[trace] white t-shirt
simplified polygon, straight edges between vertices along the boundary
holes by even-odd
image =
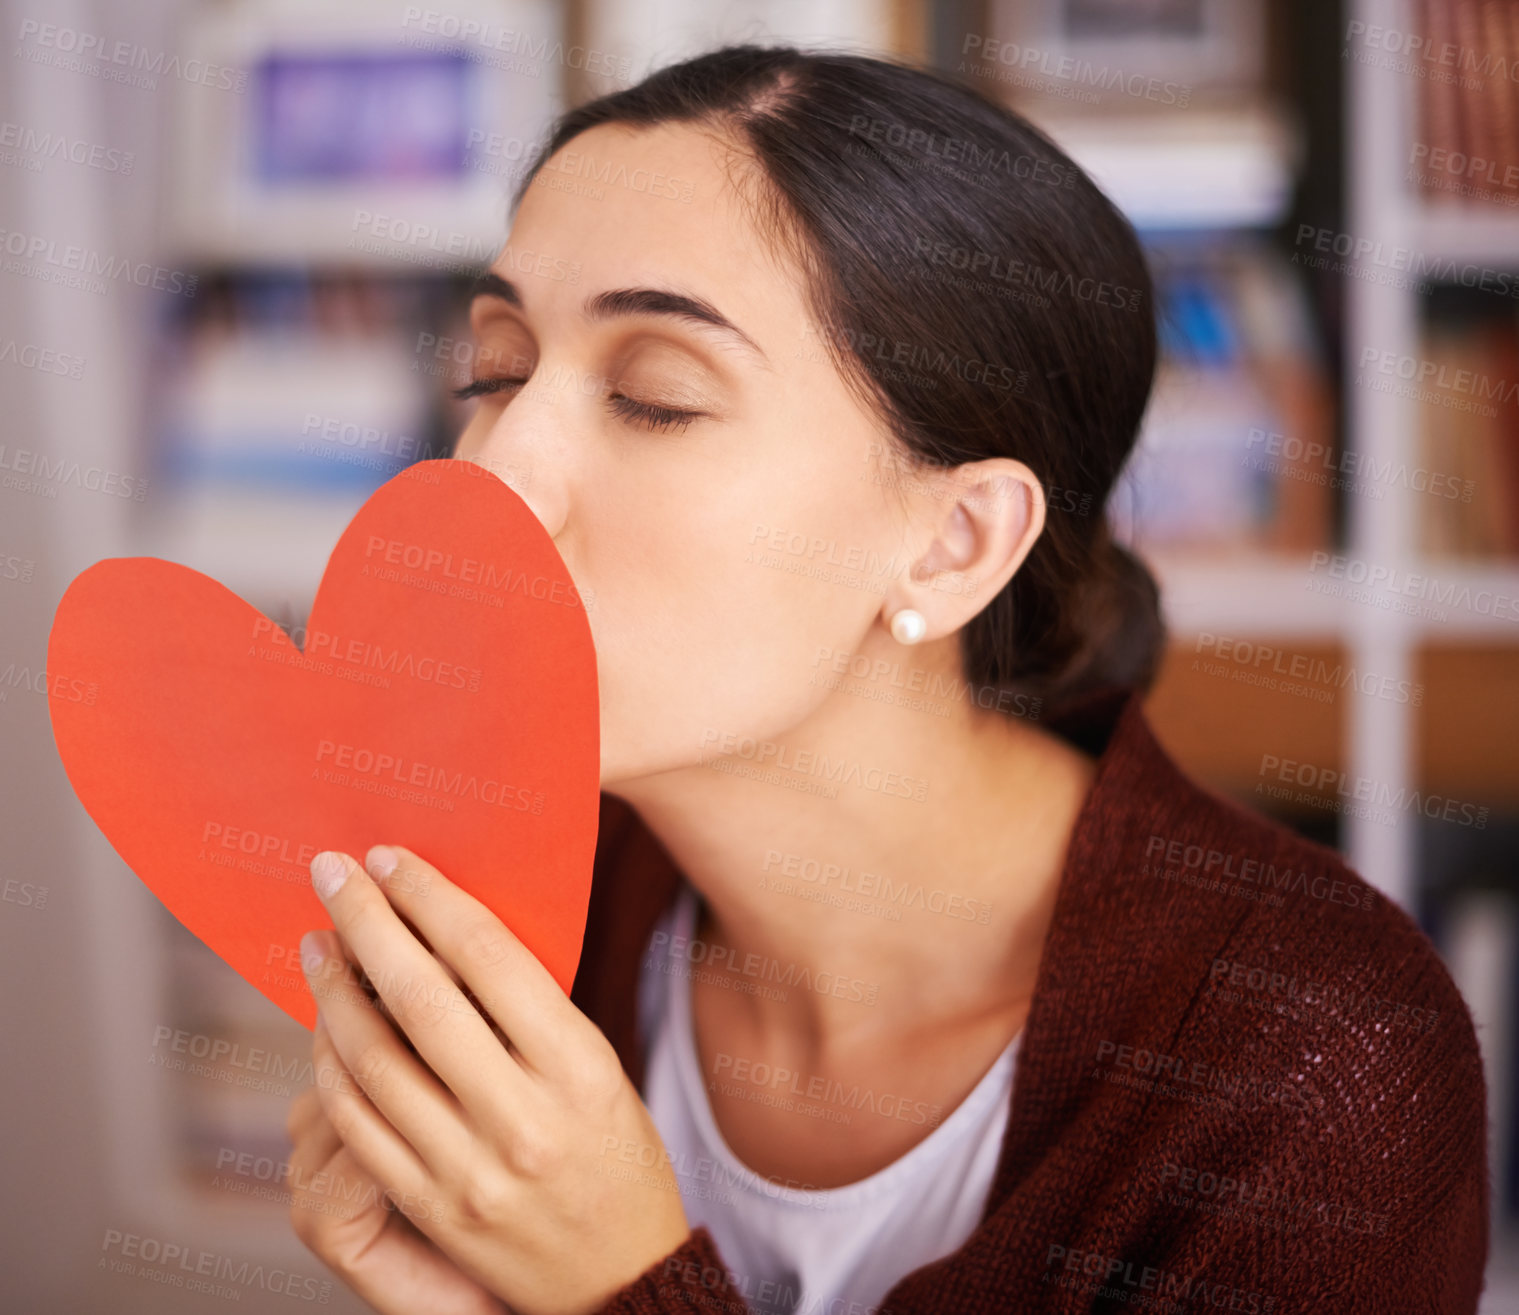
[[[638,995],[639,1022],[645,1050],[644,1099],[675,1168],[690,1225],[706,1225],[745,1299],[762,1315],[869,1315],[900,1277],[958,1249],[978,1225],[1000,1154],[1009,1111],[1018,1033],[963,1102],[903,1156],[862,1180],[829,1189],[803,1190],[762,1178],[737,1159],[717,1128],[695,1048],[690,989],[691,974],[705,971],[691,944],[698,908],[695,889],[684,881],[673,905],[663,916],[641,962]],[[879,1117],[850,1104],[865,1097],[852,1091],[840,1098],[812,1102],[833,1121]],[[768,1080],[744,1085],[767,1098],[805,1100],[794,1083],[771,1084]]]

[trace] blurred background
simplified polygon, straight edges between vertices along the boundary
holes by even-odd
[[[1519,1312],[1519,68],[1519,4],[1501,0],[770,0],[432,0],[414,5],[378,0],[7,0],[0,106],[0,538],[0,943],[5,985],[3,1309],[14,1312],[287,1309],[292,1298],[363,1309],[292,1237],[277,1177],[294,1066],[309,1056],[307,1036],[186,932],[124,867],[73,796],[52,746],[45,642],[56,603],[72,576],[103,556],[163,556],[210,574],[297,633],[337,535],[372,490],[411,461],[444,454],[462,418],[447,390],[467,376],[462,291],[503,242],[507,196],[552,114],[724,40],[781,40],[902,54],[943,69],[1026,113],[1088,169],[1142,231],[1162,288],[1165,358],[1139,447],[1109,512],[1161,578],[1173,644],[1148,710],[1161,739],[1195,778],[1330,845],[1420,921],[1455,974],[1478,1023],[1490,1084],[1495,1243],[1484,1312]],[[175,1246],[243,1266],[214,1295],[159,1282],[147,1261]]]

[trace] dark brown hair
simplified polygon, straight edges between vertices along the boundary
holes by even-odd
[[[962,631],[962,661],[967,682],[1041,699],[1045,716],[1097,686],[1150,686],[1165,642],[1155,582],[1144,566],[1110,536],[1106,500],[1135,440],[1155,370],[1157,346],[1152,279],[1133,227],[1078,166],[1027,120],[943,75],[881,58],[745,44],[725,47],[658,70],[638,84],[571,109],[557,119],[513,199],[514,209],[546,160],[579,134],[604,123],[638,126],[688,122],[724,132],[757,163],[766,186],[764,228],[789,249],[808,276],[808,296],[826,348],[852,385],[863,389],[896,437],[904,464],[945,467],[1002,455],[1025,462],[1045,485],[1046,528],[1010,582]]]

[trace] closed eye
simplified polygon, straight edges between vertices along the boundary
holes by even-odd
[[[510,388],[524,386],[528,381],[524,379],[496,377],[484,377],[475,379],[464,385],[452,390],[454,398],[461,400],[466,400],[480,396],[498,393]]]
[[[658,429],[683,429],[701,416],[702,412],[686,410],[638,402],[616,392],[609,400],[609,405],[614,412],[626,419],[638,421]]]
[[[702,412],[639,402],[620,393],[613,393],[607,400],[611,410],[623,419],[642,423],[658,430],[682,429],[703,416]],[[530,381],[526,378],[494,377],[477,378],[453,390],[453,397],[462,400],[502,393],[512,389],[524,387]]]

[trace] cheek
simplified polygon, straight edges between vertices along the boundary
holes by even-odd
[[[597,600],[593,625],[602,665],[603,726],[608,758],[637,757],[645,771],[697,761],[721,735],[776,736],[798,723],[828,695],[817,676],[832,655],[853,649],[880,609],[893,564],[879,549],[865,547],[860,530],[830,509],[799,510],[794,499],[789,518],[795,529],[780,523],[789,517],[758,517],[751,506],[710,509],[705,513],[632,515],[633,499],[621,503],[622,520],[599,518],[591,572]],[[885,539],[878,524],[872,527],[877,543]]]

